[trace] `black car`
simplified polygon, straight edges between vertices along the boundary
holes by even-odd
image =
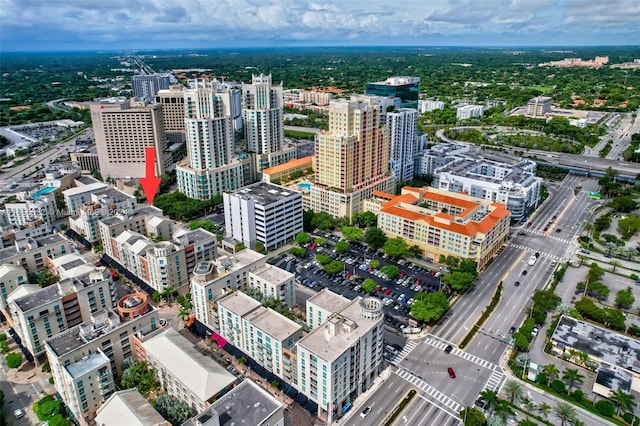
[[[514,286],[518,287],[520,284],[519,280],[518,282],[517,280],[514,284]]]
[[[523,270],[522,273],[523,276],[526,276],[528,272],[527,270]]]
[[[444,351],[448,354],[452,352],[453,348],[453,346],[451,345],[447,345]]]
[[[540,256],[540,252],[536,252],[535,255],[536,258],[539,258]]]
[[[513,326],[509,329],[509,333],[512,334],[516,331],[516,327],[513,327]]]
[[[559,228],[557,228],[555,232],[558,233],[562,232],[563,231]]]

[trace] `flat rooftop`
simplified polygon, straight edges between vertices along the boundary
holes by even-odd
[[[98,408],[96,420],[97,424],[108,426],[149,426],[164,425],[169,424],[140,393],[135,388],[115,392],[102,406]]]
[[[35,292],[14,300],[15,303],[23,313],[43,306],[61,298],[63,296],[60,293],[58,285],[54,284]]]
[[[257,270],[252,272],[252,274],[257,276],[266,281],[275,285],[278,285],[284,282],[293,278],[294,274],[275,266],[269,264],[265,264],[265,265]]]
[[[247,186],[232,192],[233,195],[240,198],[249,200],[249,199],[253,200],[260,205],[267,205],[278,201],[285,197],[297,196],[302,197],[300,192],[287,188],[264,182],[259,182],[254,184]]]
[[[109,365],[110,361],[108,357],[101,352],[94,352],[89,355],[84,357],[78,361],[71,364],[65,367],[69,375],[74,379],[96,370],[98,368],[103,365]]]
[[[330,363],[334,361],[358,341],[376,325],[382,326],[383,315],[378,319],[373,319],[367,318],[361,315],[360,301],[364,298],[357,297],[341,310],[333,315],[320,327],[315,329],[299,341],[298,345],[306,348],[313,353]],[[332,334],[327,331],[330,322],[338,323],[342,321],[352,329],[348,331],[343,327],[338,325],[336,333]]]
[[[257,308],[262,306],[261,303],[249,296],[239,291],[236,291],[231,294],[218,301],[218,305],[223,306],[230,311],[242,317]]]
[[[234,388],[218,400],[210,407],[203,412],[197,415],[186,422],[181,426],[197,426],[260,425],[275,413],[275,412],[283,406],[267,392],[254,383],[252,380],[247,379]]]
[[[535,182],[535,163],[529,160],[525,160],[517,164],[512,165],[482,158],[471,158],[467,156],[458,158],[454,161],[442,166],[435,170],[436,174],[444,173],[448,173],[452,175],[498,184],[508,181],[523,186],[529,186]]]
[[[177,237],[187,237],[188,244],[195,244],[207,241],[217,241],[215,234],[213,234],[201,228],[198,228],[193,230],[179,232],[174,236],[174,240]]]
[[[59,233],[33,238],[29,238],[23,241],[17,243],[25,243],[29,245],[26,249],[19,251],[15,245],[10,246],[0,250],[0,261],[14,256],[19,253],[23,253],[28,252],[33,249],[39,248],[51,245],[59,244],[63,242],[68,242],[68,240]]]
[[[107,188],[106,184],[99,182],[92,182],[85,185],[72,188],[63,191],[63,196],[73,196],[81,194],[88,192],[98,191],[102,189]]]
[[[606,363],[601,363],[596,376],[595,382],[600,385],[613,390],[618,390],[618,389],[627,393],[631,393],[631,390],[633,378],[633,374],[627,370],[610,365]]]
[[[640,341],[595,325],[566,316],[562,316],[550,339],[557,345],[582,351],[599,360],[607,363],[636,373],[640,373]]]
[[[279,341],[284,342],[288,338],[302,329],[302,326],[276,312],[271,309],[265,308],[261,306],[261,307],[246,315],[244,318],[256,327],[262,330]]]
[[[350,300],[326,288],[325,288],[308,299],[306,303],[311,303],[317,306],[322,309],[333,312],[339,311],[341,310],[350,303]]]

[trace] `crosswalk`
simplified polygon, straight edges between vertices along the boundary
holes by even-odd
[[[485,389],[489,389],[493,391],[498,391],[500,385],[504,378],[505,377],[503,373],[499,371],[494,369],[491,374],[485,386]]]
[[[415,340],[408,340],[402,351],[395,356],[391,361],[391,365],[397,366],[416,346],[417,348],[418,342]]]
[[[527,233],[545,237],[551,239],[562,242],[566,244],[570,244],[572,242],[571,241],[564,238],[559,237],[555,235],[549,234],[542,231],[536,230],[525,230]]]
[[[455,347],[450,354],[455,355],[488,369],[493,370],[500,369],[497,365],[474,355],[468,352],[461,350]],[[427,344],[443,350],[447,345],[447,344],[429,337],[427,337],[423,340],[425,344]]]
[[[443,405],[437,405],[441,408],[450,410],[453,415],[457,417],[459,412],[462,410],[463,406],[428,384],[423,380],[412,373],[400,367],[396,372],[396,374],[421,390]]]
[[[531,248],[521,245],[513,243],[510,246],[518,249],[532,253],[536,253],[537,251]],[[562,259],[560,256],[554,255],[547,253],[543,252],[539,252],[541,256],[552,260],[559,261]]]

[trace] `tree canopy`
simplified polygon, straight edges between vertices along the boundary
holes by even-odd
[[[384,243],[383,250],[385,254],[391,257],[398,258],[404,256],[408,248],[408,247],[405,241],[399,237],[389,239]]]
[[[456,291],[462,291],[466,290],[472,286],[475,279],[475,275],[467,272],[462,272],[454,271],[453,273],[445,275],[442,279],[442,282],[447,285],[452,289]]]
[[[202,200],[192,199],[181,193],[176,191],[168,194],[159,195],[154,198],[153,205],[162,210],[164,214],[175,220],[189,220],[197,218],[205,214],[212,209],[222,204],[222,195],[217,195],[208,200]]]
[[[362,283],[362,288],[365,292],[369,293],[375,289],[377,285],[377,284],[373,279],[369,278],[366,278]]]
[[[338,274],[344,270],[344,263],[340,261],[333,261],[324,266],[324,271],[332,275]]]
[[[400,274],[399,268],[397,266],[393,265],[386,265],[379,269],[388,279],[392,279],[396,277]]]
[[[365,234],[365,241],[371,249],[376,250],[384,246],[387,240],[387,238],[383,231],[378,228],[369,228]]]
[[[419,293],[415,296],[415,300],[411,307],[411,314],[417,321],[427,322],[436,321],[450,309],[450,305],[448,300],[442,291],[437,291],[437,292],[425,294],[426,293]]]
[[[199,221],[194,221],[190,223],[189,227],[192,231],[196,229],[201,228],[207,231],[215,234],[217,230],[215,226],[212,222],[203,220],[197,220]]]
[[[309,233],[303,232],[298,232],[300,233],[296,234],[295,239],[296,243],[301,244],[305,244],[310,242],[311,240],[311,236]]]
[[[336,252],[342,254],[348,252],[350,248],[350,244],[346,241],[339,241],[335,244],[335,248]]]
[[[357,242],[363,239],[364,234],[362,230],[362,229],[356,227],[348,226],[344,226],[341,228],[341,232],[345,239],[346,239],[353,242]]]

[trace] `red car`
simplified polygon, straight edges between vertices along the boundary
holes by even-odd
[[[399,278],[402,278],[407,274],[403,271],[401,271],[399,275]]]
[[[545,232],[548,231],[548,227],[544,227],[543,231]]]
[[[313,243],[310,248],[311,250],[315,250],[313,249],[317,248],[318,244],[314,243]]]
[[[450,378],[455,379],[456,377],[454,370],[453,370],[450,366],[447,370],[450,377]]]
[[[377,285],[375,289],[375,290],[379,292],[380,290],[381,292],[382,287],[381,285]]]
[[[384,291],[384,295],[389,295],[391,293],[391,289],[388,289]]]

